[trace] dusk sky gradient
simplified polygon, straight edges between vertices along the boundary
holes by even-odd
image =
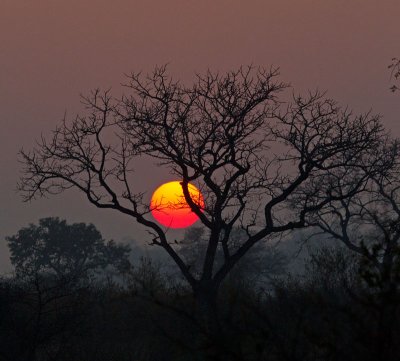
[[[146,232],[131,219],[113,212],[95,209],[79,193],[69,192],[60,196],[24,204],[15,190],[21,166],[16,160],[19,148],[32,149],[35,139],[47,134],[58,125],[65,112],[71,118],[82,110],[79,95],[97,87],[110,88],[119,95],[125,74],[134,71],[150,71],[157,65],[169,64],[170,74],[189,84],[195,71],[201,73],[208,69],[224,72],[245,65],[281,67],[281,81],[290,82],[297,93],[319,88],[343,105],[354,109],[356,113],[371,111],[383,115],[383,122],[395,137],[400,135],[400,93],[390,93],[390,72],[387,67],[392,57],[400,56],[400,1],[396,0],[200,0],[142,0],[72,0],[68,1],[46,0],[0,0],[0,9],[0,271],[9,270],[8,252],[4,238],[17,232],[20,228],[47,216],[60,216],[70,222],[93,222],[107,239],[133,238],[139,241],[147,239]],[[146,164],[143,170],[138,169],[140,185],[148,187],[149,197],[157,186],[172,179],[170,175]]]

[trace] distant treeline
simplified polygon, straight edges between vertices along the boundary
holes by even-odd
[[[80,225],[80,229],[93,236],[87,244],[87,253],[81,258],[82,250],[69,258],[47,250],[47,256],[40,259],[33,257],[38,244],[29,252],[26,243],[23,263],[14,246],[30,233],[46,230],[39,238],[43,253],[51,227],[69,232],[71,226],[57,219],[46,219],[38,226],[30,226],[15,236],[8,239],[16,271],[15,276],[3,278],[0,283],[0,360],[119,361],[207,360],[212,358],[210,351],[217,348],[226,360],[273,361],[302,360],[397,360],[400,352],[399,296],[397,290],[400,281],[395,278],[391,289],[381,287],[380,279],[372,272],[368,260],[341,247],[325,247],[315,250],[308,259],[305,275],[284,276],[254,281],[254,269],[239,266],[224,283],[218,297],[218,311],[219,339],[211,338],[198,315],[191,288],[174,277],[168,277],[151,259],[143,258],[134,265],[127,262],[128,249],[118,244],[104,242],[93,226]],[[266,268],[275,260],[280,266],[270,273],[278,274],[285,264],[281,254],[264,262]],[[105,255],[108,247],[116,252],[107,261],[96,252]],[[119,265],[111,272],[112,265]]]

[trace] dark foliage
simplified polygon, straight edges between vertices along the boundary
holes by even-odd
[[[132,269],[124,287],[110,283],[94,283],[78,289],[59,284],[54,288],[50,281],[3,279],[0,284],[0,309],[1,314],[0,335],[0,360],[41,360],[76,361],[136,360],[140,361],[185,360],[205,360],[209,346],[218,347],[228,360],[259,361],[316,360],[320,361],[377,360],[376,351],[382,349],[377,333],[380,329],[380,305],[374,301],[378,296],[375,290],[370,288],[364,276],[365,267],[363,259],[341,248],[325,248],[313,254],[308,262],[309,266],[304,277],[289,277],[276,282],[272,294],[254,290],[251,283],[241,282],[224,282],[218,299],[219,309],[218,321],[223,332],[218,340],[211,339],[196,315],[194,306],[195,301],[189,288],[168,281],[153,262],[145,259]],[[400,340],[399,307],[392,311],[393,325],[391,339],[385,344],[385,360],[397,360]]]
[[[129,247],[117,244],[113,241],[105,241],[94,225],[81,223],[69,224],[58,218],[45,218],[39,220],[39,225],[32,224],[19,230],[17,234],[6,238],[11,254],[11,261],[19,277],[35,277],[42,274],[53,275],[59,279],[80,281],[80,279],[92,276],[109,266],[120,272],[129,268]]]

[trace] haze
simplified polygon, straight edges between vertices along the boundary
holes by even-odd
[[[2,0],[0,6],[0,167],[0,271],[9,270],[8,255],[4,237],[16,233],[20,228],[45,216],[59,216],[71,222],[92,222],[100,229],[105,237],[120,240],[128,237],[143,241],[147,234],[129,219],[107,211],[98,210],[88,204],[81,195],[71,192],[64,195],[27,204],[22,202],[15,190],[21,166],[17,161],[17,152],[22,147],[29,149],[33,147],[35,138],[52,130],[63,117],[65,112],[71,117],[82,110],[78,95],[96,87],[106,88],[112,87],[117,94],[124,79],[123,74],[133,71],[150,71],[154,66],[169,63],[170,72],[176,77],[189,82],[195,72],[202,72],[208,68],[223,71],[249,64],[281,67],[282,80],[292,83],[296,91],[319,88],[344,105],[348,105],[357,112],[373,111],[382,114],[384,124],[397,136],[399,132],[398,115],[400,110],[398,94],[390,94],[390,73],[387,68],[392,57],[400,56],[399,27],[400,1],[351,0],[313,0],[190,1],[186,0],[148,1],[116,0],[112,2],[95,0],[61,2],[52,0],[30,1]],[[161,182],[170,180],[170,176],[147,166],[145,172],[141,172],[140,183],[149,187],[150,194]]]

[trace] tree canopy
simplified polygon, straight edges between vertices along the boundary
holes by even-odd
[[[31,224],[19,230],[16,235],[6,237],[11,255],[11,261],[16,270],[17,275],[26,276],[32,276],[38,274],[53,274],[59,278],[76,279],[92,275],[107,267],[112,267],[119,271],[129,266],[129,247],[117,244],[113,241],[105,241],[100,233],[93,224],[77,223],[69,224],[65,221],[54,217],[40,219],[38,225]]]

